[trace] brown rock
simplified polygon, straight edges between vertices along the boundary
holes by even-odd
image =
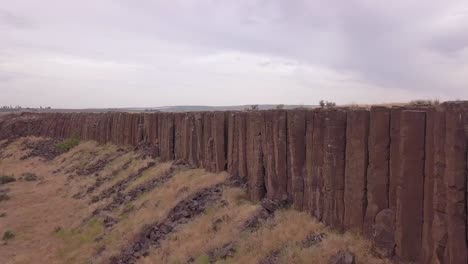
[[[287,146],[286,129],[286,112],[280,110],[264,111],[264,128],[262,134],[263,163],[265,170],[265,181],[267,198],[277,200],[285,200],[288,198],[287,191],[287,154],[286,150]]]
[[[448,237],[447,244],[448,252],[448,263],[468,263],[466,224],[466,194],[467,146],[466,137],[464,129],[464,113],[452,105],[447,105],[446,120],[446,143],[445,147],[446,159],[446,170],[445,179],[447,204],[446,205],[446,214]]]
[[[265,186],[264,175],[263,154],[262,145],[262,133],[264,125],[264,121],[263,112],[257,111],[252,111],[247,114],[246,125],[246,165],[247,169],[249,193],[250,197],[253,201],[260,201],[265,195],[266,190]]]
[[[344,186],[345,164],[346,129],[346,112],[331,110],[325,112],[324,127],[324,152],[323,175],[324,182],[323,189],[323,222],[338,229],[342,229],[344,221]]]
[[[389,155],[390,137],[389,133],[390,125],[390,112],[388,108],[382,107],[372,107],[370,111],[370,123],[368,147],[369,151],[369,163],[367,173],[367,204],[364,227],[364,233],[369,236],[377,213],[386,208],[388,208],[388,193],[389,171]]]
[[[328,263],[331,264],[355,264],[355,255],[351,252],[346,250],[346,251],[341,250],[338,253],[331,257]]]
[[[366,207],[366,178],[368,162],[368,147],[369,121],[369,112],[365,110],[357,110],[355,111],[349,111],[347,117],[346,144],[346,157],[344,201],[345,208],[344,219],[344,225],[345,229],[352,229],[362,231]]]
[[[373,227],[372,242],[373,240],[373,252],[378,256],[384,258],[390,258],[393,256],[395,248],[395,213],[393,209],[384,209],[376,215],[375,223]]]
[[[396,225],[395,237],[396,239],[396,255],[401,259],[405,261],[417,261],[420,255],[423,218],[424,162],[425,140],[425,113],[420,111],[414,111],[406,110],[401,112],[400,127],[400,155],[401,159],[397,190]]]
[[[303,210],[304,185],[305,165],[305,153],[306,117],[306,110],[292,110],[287,112],[287,155],[288,177],[288,186],[287,184],[288,195],[293,204],[293,207],[298,210]]]
[[[310,119],[308,119],[307,142],[307,150],[306,154],[307,164],[307,171],[308,185],[311,185],[312,192],[309,204],[309,211],[319,220],[321,220],[323,215],[323,186],[324,182],[323,175],[323,168],[324,132],[324,120],[325,118],[324,111],[318,111],[314,113],[312,128],[313,126],[312,136],[310,136]]]

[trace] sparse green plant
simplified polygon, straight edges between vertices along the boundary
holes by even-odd
[[[38,177],[36,174],[29,172],[24,173],[22,175],[24,180],[29,181],[35,181],[39,178]]]
[[[3,241],[7,241],[13,239],[15,236],[14,232],[10,230],[8,230],[4,232],[2,239]]]
[[[10,196],[9,196],[5,193],[0,193],[0,201],[5,201],[10,200]]]
[[[196,260],[195,263],[200,264],[206,264],[210,263],[210,257],[206,254],[202,254],[204,255],[200,255]]]
[[[66,152],[68,151],[79,144],[80,142],[80,140],[77,136],[73,136],[73,137],[66,139],[63,141],[57,144],[56,147],[60,150],[64,152]]]
[[[332,108],[336,106],[336,104],[337,103],[328,101],[320,100],[319,103],[320,107],[323,108]]]
[[[16,180],[13,176],[3,175],[1,176],[0,177],[0,185],[6,184],[12,182],[16,181]]]
[[[258,111],[259,110],[259,106],[257,105],[250,105],[249,107],[244,110],[249,111]]]
[[[440,101],[438,99],[432,100],[419,99],[417,100],[413,100],[409,102],[410,105],[423,106],[428,106],[432,105],[436,106],[440,104]]]
[[[325,107],[325,101],[324,100],[320,100],[319,103],[320,107],[323,108]]]

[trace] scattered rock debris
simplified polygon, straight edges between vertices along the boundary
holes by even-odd
[[[13,176],[3,175],[1,176],[0,177],[0,185],[2,185],[12,182],[16,181],[16,180]]]
[[[44,139],[46,140],[41,140],[30,142],[32,141],[25,141],[23,147],[24,145],[23,150],[31,150],[29,154],[25,155],[19,159],[24,160],[33,157],[41,157],[47,160],[51,160],[65,152],[56,147],[62,141],[57,139]]]
[[[109,188],[100,193],[99,195],[92,198],[91,203],[94,203],[103,199],[107,198],[116,193],[122,192],[129,184],[141,176],[142,176],[143,172],[157,165],[156,164],[155,162],[149,162],[147,165],[141,168],[135,173],[124,179],[118,182]]]
[[[24,179],[26,181],[36,181],[40,178],[35,174],[30,172],[27,172],[22,174],[22,179]]]
[[[355,264],[355,256],[352,252],[345,250],[341,250],[335,255],[330,258],[329,263],[330,264]]]
[[[275,211],[282,208],[286,208],[289,204],[286,200],[280,201],[276,201],[268,199],[264,199],[261,204],[262,207],[257,210],[250,218],[246,220],[242,226],[241,230],[244,231],[248,230],[253,231],[254,231],[264,222],[268,219],[272,217]]]
[[[122,250],[119,256],[111,258],[110,262],[123,264],[136,263],[137,259],[148,254],[150,246],[158,247],[163,240],[177,227],[190,221],[190,220],[204,212],[207,208],[221,199],[223,185],[222,183],[202,190],[188,197],[176,205],[169,213],[167,217],[163,220],[150,226],[144,227],[133,243],[125,249]]]

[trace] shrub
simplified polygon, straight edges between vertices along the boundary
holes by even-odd
[[[36,174],[29,172],[25,172],[27,173],[23,173],[22,175],[24,179],[24,180],[29,181],[35,181],[39,178],[38,177]]]
[[[75,136],[70,138],[69,138],[57,144],[56,147],[60,150],[64,152],[66,152],[68,151],[79,144],[80,142],[79,138]]]
[[[10,182],[16,181],[16,179],[12,176],[11,176],[4,175],[0,176],[0,185],[9,183]]]
[[[428,106],[432,105],[436,106],[440,104],[439,100],[438,99],[434,100],[423,100],[419,99],[417,100],[413,100],[408,103],[411,105],[424,106]]]
[[[6,230],[8,231],[4,232],[2,239],[3,241],[7,241],[13,239],[15,236],[14,232],[10,230]]]

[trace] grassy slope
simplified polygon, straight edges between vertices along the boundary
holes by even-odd
[[[23,150],[23,140],[41,140],[36,138],[20,139],[0,152],[0,175],[13,175],[19,180],[0,187],[6,190],[11,199],[0,203],[0,214],[7,213],[5,217],[0,217],[0,236],[9,229],[15,233],[15,237],[0,246],[0,263],[105,263],[133,240],[143,226],[161,221],[176,204],[197,191],[224,181],[227,177],[227,173],[213,174],[200,169],[182,169],[163,184],[106,214],[119,222],[110,228],[103,225],[103,215],[90,217],[93,211],[111,202],[114,196],[103,199],[95,203],[90,203],[92,198],[136,172],[153,160],[140,158],[138,153],[127,150],[114,158],[97,174],[77,176],[75,172],[106,157],[116,155],[118,147],[110,145],[98,145],[92,142],[85,142],[51,161],[45,161],[40,158],[19,159],[29,150]],[[161,242],[160,247],[151,249],[148,257],[140,259],[140,263],[185,263],[189,260],[199,263],[208,263],[208,252],[232,242],[236,250],[232,258],[217,261],[221,263],[256,263],[276,251],[281,263],[326,263],[329,257],[342,249],[348,249],[355,253],[359,263],[386,263],[370,256],[370,243],[353,234],[335,234],[306,214],[289,209],[277,211],[273,217],[256,230],[242,231],[242,225],[260,206],[247,200],[245,190],[238,187],[225,187],[223,191],[223,202],[217,203],[188,223],[178,227]],[[157,177],[161,177],[171,168],[171,163],[158,163],[126,186],[124,193]],[[327,237],[319,245],[303,249],[300,243],[310,234],[327,233]],[[101,177],[106,177],[107,181],[90,193],[78,199],[72,198],[75,194],[84,192]],[[33,172],[39,176],[39,181],[29,182],[19,179],[21,173]]]

